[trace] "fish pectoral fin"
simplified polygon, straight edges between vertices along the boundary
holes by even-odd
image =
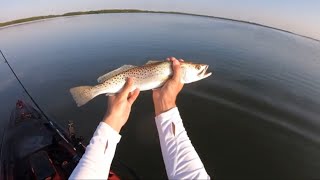
[[[129,65],[124,65],[112,71],[99,77],[97,80],[98,83],[102,83],[114,76],[132,68],[136,67],[137,66]]]
[[[104,95],[109,96],[114,96],[116,94],[114,93],[107,93]]]
[[[160,87],[156,88],[151,89],[153,90],[158,90],[162,88],[163,87]]]
[[[154,60],[150,60],[145,64],[151,64],[161,62],[163,61]]]

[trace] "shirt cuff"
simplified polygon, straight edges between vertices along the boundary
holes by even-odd
[[[156,124],[159,134],[161,137],[164,136],[166,138],[174,137],[176,134],[180,134],[181,132],[185,130],[183,124],[180,114],[177,107],[175,107],[166,112],[163,113],[155,117],[155,120]],[[175,126],[175,132],[174,134],[173,127],[173,123]]]
[[[106,142],[108,140],[110,141],[111,140],[116,143],[118,143],[120,141],[121,137],[121,135],[110,126],[106,123],[104,122],[100,122],[96,130],[95,135],[99,135],[99,137],[103,139]]]
[[[180,116],[179,113],[178,109],[179,108],[175,107],[171,109],[170,110],[160,114],[159,115],[155,117],[156,121],[166,121],[172,119],[172,117],[177,115]]]

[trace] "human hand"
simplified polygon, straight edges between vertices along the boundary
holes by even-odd
[[[131,107],[134,102],[137,98],[140,92],[139,89],[135,89],[134,91],[130,92],[132,88],[133,84],[133,80],[132,78],[128,78],[126,83],[122,90],[117,94],[113,96],[109,96],[108,99],[108,107],[107,112],[104,118],[103,117],[103,122],[107,123],[111,127],[119,133],[122,127],[127,121],[129,117],[131,111]]]
[[[172,57],[171,58],[167,58],[167,60],[172,61],[173,75],[171,79],[167,80],[167,82],[159,89],[157,89],[153,90],[153,99],[155,111],[156,116],[173,108],[176,107],[176,98],[178,94],[182,89],[184,84],[181,81],[182,71],[181,73],[180,61],[184,61],[181,59],[177,60],[176,58]]]

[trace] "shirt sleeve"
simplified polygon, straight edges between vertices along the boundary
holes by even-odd
[[[86,148],[86,150],[84,154],[76,167],[73,171],[69,179],[107,179],[109,174],[111,163],[113,159],[115,152],[116,147],[122,136],[107,124],[101,121],[95,132],[91,140],[90,139],[90,144]]]
[[[166,169],[167,174],[169,179],[210,179],[210,178],[205,169],[201,160],[193,146],[189,138],[185,129],[177,107],[172,109],[155,117],[156,125],[158,130],[161,148],[162,153]]]

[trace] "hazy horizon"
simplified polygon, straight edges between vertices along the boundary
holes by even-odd
[[[293,32],[302,35],[311,37],[316,39],[320,39],[320,25],[319,21],[320,15],[320,1],[312,0],[307,1],[299,0],[287,0],[279,1],[273,0],[264,2],[251,0],[224,0],[201,0],[190,2],[191,1],[186,2],[179,0],[164,0],[160,1],[152,0],[137,0],[133,2],[128,0],[112,0],[104,1],[94,0],[90,1],[80,0],[71,0],[67,2],[60,0],[52,2],[48,0],[36,1],[34,0],[22,1],[13,0],[9,2],[3,2],[0,8],[0,22],[4,22],[12,20],[35,16],[48,15],[55,15],[75,11],[83,11],[107,9],[137,9],[144,10],[167,11],[172,11],[190,13],[214,16],[252,22],[277,28]]]

